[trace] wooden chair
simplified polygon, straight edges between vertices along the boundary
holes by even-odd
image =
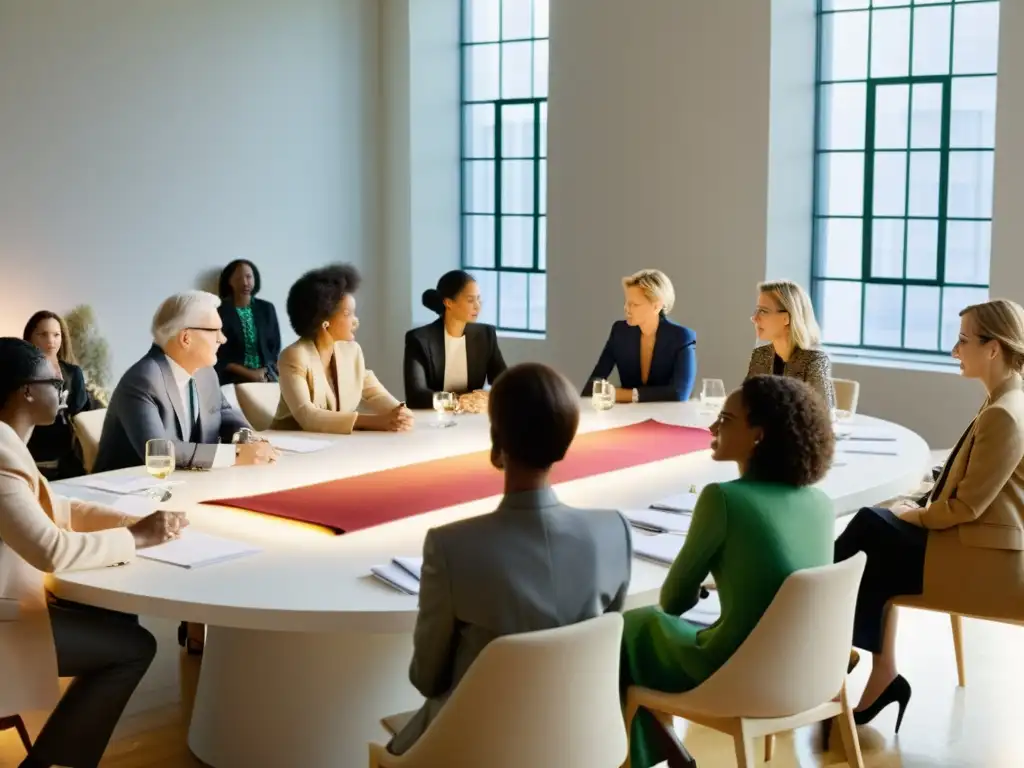
[[[749,768],[755,764],[754,739],[765,735],[765,760],[771,760],[774,746],[774,734],[836,717],[850,766],[863,768],[863,761],[845,686],[857,593],[866,560],[862,552],[843,562],[795,572],[786,580],[757,626],[733,656],[706,681],[686,693],[667,693],[634,686],[627,691],[626,713],[627,733],[640,706],[664,722],[675,716],[730,734],[734,739],[738,767]]]
[[[280,385],[275,382],[252,382],[235,384],[235,392],[241,410],[256,432],[263,431],[269,428],[276,414],[280,400]]]
[[[836,409],[846,411],[852,414],[856,412],[859,399],[859,382],[855,380],[833,378],[832,381],[835,397],[835,405]]]
[[[626,738],[619,694],[619,661],[623,622],[620,614],[614,613],[556,629],[504,636],[493,641],[478,656],[439,713],[418,741],[400,757],[392,754],[381,744],[370,743],[370,768],[517,768],[556,765],[560,768],[618,768],[626,754]]]
[[[83,464],[86,472],[92,472],[98,452],[98,448],[107,409],[102,408],[82,412],[73,417],[73,427],[75,435],[82,449]]]

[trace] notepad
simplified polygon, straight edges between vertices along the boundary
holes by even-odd
[[[408,595],[419,595],[420,579],[409,572],[409,571],[393,562],[387,564],[371,566],[371,574],[379,580],[398,591]]]
[[[690,513],[670,512],[653,509],[633,509],[622,511],[633,527],[655,533],[684,533],[688,531],[692,517]]]
[[[331,441],[327,440],[299,437],[273,435],[269,438],[272,445],[283,451],[302,454],[316,452],[325,449],[331,445]]]
[[[898,452],[894,451],[867,449],[850,449],[840,448],[841,452],[845,454],[857,454],[870,455],[891,456],[895,456],[899,455]]]
[[[673,563],[681,550],[685,540],[684,536],[663,533],[651,536],[637,536],[633,538],[633,551],[637,557],[667,566]]]
[[[698,493],[689,492],[671,496],[656,502],[650,505],[651,509],[673,512],[693,512],[697,503]]]
[[[121,495],[137,493],[155,488],[167,488],[174,484],[146,476],[124,475],[126,476],[97,477],[87,476],[67,482],[66,485],[78,485],[102,491]]]
[[[160,545],[138,550],[138,557],[190,569],[219,563],[258,553],[263,550],[257,547],[234,540],[213,536],[189,529],[185,529],[178,538]]]

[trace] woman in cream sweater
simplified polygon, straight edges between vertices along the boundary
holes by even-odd
[[[292,327],[301,339],[282,351],[279,360],[281,400],[271,429],[347,434],[355,430],[405,431],[412,427],[413,415],[389,393],[366,366],[361,348],[355,341],[355,332],[359,325],[354,295],[360,282],[359,273],[350,265],[332,265],[305,273],[291,288],[287,300],[287,310]],[[369,413],[356,412],[361,403]]]
[[[65,381],[56,375],[40,350],[21,339],[0,338],[0,603],[5,618],[0,623],[0,712],[8,713],[55,708],[21,766],[97,766],[120,715],[155,654],[155,639],[134,617],[52,599],[44,589],[44,573],[106,567],[131,562],[138,548],[156,545],[176,536],[188,521],[179,513],[157,512],[140,520],[129,519],[110,508],[57,497],[39,472],[26,445],[35,427],[53,423],[66,397]],[[76,678],[62,698],[59,693],[58,676]]]

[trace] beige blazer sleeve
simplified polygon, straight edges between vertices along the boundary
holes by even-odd
[[[312,374],[300,350],[293,346],[285,349],[279,359],[279,383],[282,397],[289,410],[291,415],[303,431],[337,434],[350,434],[353,430],[357,417],[357,413],[346,413],[330,410],[317,406],[312,400]]]
[[[920,519],[924,528],[941,530],[977,520],[989,507],[1006,484],[1024,456],[1024,440],[1013,415],[1002,407],[987,407],[977,417],[973,442],[965,474],[956,486],[955,497],[934,500],[921,512]]]
[[[135,542],[128,528],[118,527],[92,532],[81,532],[64,530],[55,524],[42,508],[27,479],[18,473],[8,470],[0,470],[0,539],[30,565],[44,573],[104,567],[131,561],[135,558]],[[92,505],[85,505],[76,512],[72,504],[71,515],[96,522],[111,518]]]
[[[385,388],[372,371],[368,370],[365,372],[362,393],[362,402],[375,413],[383,413],[393,410],[399,405],[399,401]]]

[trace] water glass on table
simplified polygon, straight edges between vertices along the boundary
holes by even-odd
[[[435,392],[433,395],[433,407],[438,416],[434,426],[437,428],[443,428],[455,426],[454,415],[458,408],[458,396],[453,392]]]
[[[149,475],[158,480],[166,480],[175,469],[175,454],[173,442],[167,439],[152,439],[146,442],[145,457],[145,467]],[[148,495],[152,498],[159,500],[166,500],[167,494],[167,489],[155,488],[149,490]]]
[[[593,383],[591,401],[592,407],[597,411],[603,411],[611,409],[615,402],[615,389],[609,381],[602,379],[596,379]]]
[[[718,379],[702,379],[702,389],[700,397],[701,404],[705,412],[716,414],[720,411],[726,399],[726,394],[724,382]]]

